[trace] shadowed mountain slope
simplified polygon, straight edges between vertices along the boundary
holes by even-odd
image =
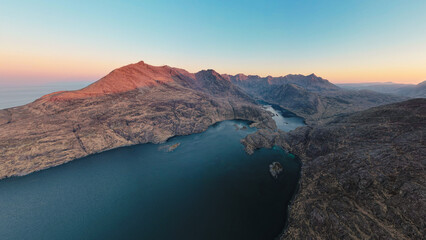
[[[247,76],[242,74],[234,75],[236,76],[228,75],[224,74],[223,76],[228,79],[235,84],[242,87],[247,90],[250,90],[250,92],[256,92],[260,88],[264,87],[268,87],[272,85],[278,85],[293,84],[301,87],[309,91],[339,90],[339,88],[331,83],[327,80],[317,76],[314,74],[308,75],[306,76],[298,74],[290,74],[285,76],[279,77],[271,77],[273,76],[263,77],[263,78],[256,75],[251,75]]]
[[[243,142],[249,152],[257,148],[278,145],[300,157],[303,163],[300,190],[292,206],[289,223],[289,227],[284,236],[286,239],[422,239],[425,234],[426,224],[424,213],[426,206],[426,99],[415,99],[407,101],[373,108],[359,112],[337,117],[327,123],[311,127],[302,127],[288,133],[281,132],[277,133],[262,130],[246,137]]]
[[[301,75],[289,75],[282,77],[270,77],[262,78],[258,76],[248,76],[240,74],[234,76],[224,75],[224,77],[243,89],[255,98],[279,105],[284,108],[289,110],[304,118],[308,124],[317,124],[318,122],[325,121],[329,118],[341,114],[364,110],[371,107],[404,100],[406,98],[397,96],[368,91],[359,91],[342,89],[331,83],[327,80],[312,74],[307,76]]]

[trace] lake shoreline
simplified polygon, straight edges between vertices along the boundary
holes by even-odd
[[[159,176],[160,182],[172,180],[174,176],[159,169],[144,168],[141,173],[134,165],[136,163],[141,164],[148,161],[172,172],[177,167],[185,169],[184,171],[175,170],[187,177],[191,175],[194,169],[199,169],[195,164],[205,164],[199,161],[204,158],[197,157],[204,151],[197,151],[200,147],[205,146],[206,142],[213,143],[208,151],[211,159],[208,165],[213,167],[226,174],[218,178],[217,173],[209,171],[205,172],[212,176],[205,178],[204,173],[197,178],[190,177],[191,181],[181,186],[190,186],[206,180],[217,182],[222,187],[225,182],[229,191],[237,193],[235,201],[236,207],[241,205],[242,195],[237,192],[244,191],[249,191],[255,193],[259,196],[268,196],[274,204],[267,204],[268,212],[260,211],[264,214],[273,214],[275,218],[264,218],[269,220],[258,225],[251,227],[253,233],[259,227],[275,229],[271,231],[263,232],[264,236],[275,235],[266,238],[271,239],[279,234],[285,225],[286,219],[283,214],[288,215],[288,206],[283,204],[288,202],[287,199],[291,199],[295,188],[294,181],[298,181],[294,177],[300,169],[298,164],[281,148],[267,149],[262,149],[251,155],[247,155],[239,141],[243,137],[247,134],[253,133],[257,129],[248,127],[246,122],[234,120],[224,121],[208,129],[210,130],[201,133],[173,138],[159,146],[167,146],[181,143],[179,147],[172,152],[161,151],[158,144],[149,143],[131,146],[126,149],[116,149],[88,156],[86,158],[78,159],[54,168],[50,171],[42,171],[19,178],[10,178],[0,182],[0,186],[4,197],[17,191],[23,187],[30,189],[38,188],[45,185],[57,186],[61,186],[59,179],[67,179],[77,174],[79,180],[69,182],[73,186],[79,186],[80,182],[84,182],[84,186],[80,191],[80,186],[75,189],[79,192],[85,190],[90,191],[92,185],[98,182],[93,180],[87,181],[81,174],[85,174],[91,179],[94,177],[106,174],[107,178],[102,177],[102,182],[110,182],[114,184],[104,184],[106,190],[111,189],[116,189],[112,186],[123,180],[136,178],[144,178],[144,176]],[[272,178],[268,170],[269,163],[277,161],[293,163],[289,165],[284,165],[285,172],[276,179]],[[142,186],[150,186],[159,181],[151,180],[145,180],[143,181],[137,181],[133,184],[127,185],[132,188],[139,188],[146,189]],[[205,194],[211,194],[221,196],[220,192],[215,188],[210,189],[210,183],[206,185]],[[116,157],[123,156],[122,154],[136,154],[140,160],[132,159],[124,156],[120,162]],[[233,218],[226,217],[227,208],[224,205],[223,212],[218,215],[224,217],[235,224]],[[235,124],[242,126],[247,126],[247,130],[244,131],[235,129]],[[246,175],[247,180],[239,179],[237,186],[235,181],[241,174]],[[217,151],[218,143],[230,148]],[[138,196],[133,193],[127,197],[123,198],[130,200]],[[253,201],[247,201],[244,205],[249,204],[258,204],[254,197]],[[137,149],[151,149],[151,153],[145,152],[141,152]],[[244,214],[240,213],[234,217],[245,219]],[[98,191],[92,192],[89,194],[82,194],[89,198]],[[251,216],[257,216],[259,209],[249,214]],[[228,140],[224,140],[223,135],[234,136]],[[256,217],[243,220],[257,222]],[[68,187],[60,187],[61,191],[67,192]],[[43,195],[51,191],[45,190],[39,193]],[[193,163],[188,165],[187,159],[192,159]],[[81,165],[89,167],[87,170],[81,169]],[[265,190],[269,191],[273,195],[265,195]],[[258,186],[263,186],[264,191],[259,191]],[[218,158],[212,157],[217,154],[224,156]],[[105,172],[105,168],[110,168],[111,173]],[[168,192],[161,188],[162,193],[168,195]],[[223,141],[232,141],[232,145],[229,145]],[[280,200],[280,198],[283,194],[288,197]],[[115,221],[114,218],[107,218],[107,221]],[[113,156],[108,160],[102,156]],[[191,156],[188,155],[188,148],[191,149]],[[146,196],[143,201],[151,201]],[[213,221],[211,226],[218,226],[221,224],[216,225]],[[247,173],[247,171],[255,173],[255,175]],[[177,214],[177,218],[185,215]],[[116,226],[121,232],[122,227]],[[240,190],[235,192],[235,186]],[[219,136],[212,139],[213,138],[207,136]],[[235,160],[239,164],[235,167]],[[256,161],[247,161],[249,158]],[[111,164],[117,167],[108,167]],[[12,187],[17,184],[19,188]],[[79,201],[70,199],[71,202]],[[210,140],[216,139],[215,143]],[[53,190],[52,196],[56,195]],[[168,198],[174,199],[174,197],[170,196]],[[47,201],[36,201],[42,203]],[[115,211],[114,208],[108,211]],[[187,196],[192,196],[192,192]],[[277,224],[282,225],[277,228]],[[230,158],[225,160],[223,157]],[[231,166],[232,171],[228,170]],[[59,182],[54,180],[56,177]],[[287,181],[289,178],[294,180]],[[263,179],[261,182],[259,176]],[[228,193],[223,196],[229,196]],[[204,142],[200,141],[205,138]],[[141,202],[136,205],[140,206]],[[123,169],[126,174],[123,174]],[[28,196],[35,196],[31,194]],[[140,226],[147,226],[143,224]]]
[[[178,134],[167,137],[167,139],[163,141],[155,142],[134,143],[128,144],[124,144],[105,149],[103,150],[90,153],[81,154],[73,158],[64,160],[59,160],[52,164],[48,166],[41,168],[36,168],[21,172],[15,173],[10,174],[12,175],[3,174],[0,176],[0,180],[16,177],[20,177],[28,175],[32,173],[41,171],[46,170],[50,168],[59,166],[78,159],[97,154],[112,150],[119,148],[127,147],[142,144],[161,144],[166,142],[176,137],[185,136],[201,133],[207,131],[207,129],[220,123],[226,121],[241,121],[249,123],[257,128],[262,129],[268,126],[260,122],[256,122],[252,120],[236,118],[230,118],[232,119],[227,119],[216,121],[207,126],[206,128],[199,131],[194,131],[188,134]]]
[[[233,126],[239,125],[238,122],[243,123],[243,127],[234,129],[237,131],[246,130],[245,125],[256,130],[252,133],[259,131],[261,129],[265,130],[266,129],[256,127],[259,124],[249,120],[239,119],[230,119],[228,120],[218,121],[208,126],[206,130],[185,135],[177,135],[169,137],[167,140],[159,143],[155,143],[149,142],[147,143],[133,144],[122,146],[91,154],[78,158],[76,158],[61,164],[43,169],[41,170],[46,170],[52,168],[59,167],[63,165],[67,165],[79,160],[83,160],[87,157],[94,157],[99,154],[104,154],[109,151],[113,151],[121,148],[132,147],[136,147],[139,145],[156,145],[160,146],[167,152],[171,152],[175,150],[180,148],[180,142],[174,143],[175,138],[205,133],[209,129],[214,128],[227,121],[232,122],[236,122]],[[296,155],[293,161],[296,161],[300,167],[297,176],[297,183],[291,193],[291,197],[289,201],[284,202],[286,210],[284,213],[285,224],[281,232],[276,236],[278,237],[282,236],[285,232],[288,227],[291,208],[293,202],[296,197],[300,187],[301,175],[302,168],[301,167],[302,162],[300,160]],[[5,179],[13,181],[14,178],[18,178],[36,173],[42,171],[40,170],[17,176],[13,176],[1,179],[0,181]],[[277,147],[286,153],[287,151],[278,146]],[[281,110],[277,108],[279,114],[283,114]],[[162,146],[160,144],[166,144],[169,143],[171,144]],[[291,117],[298,117],[295,115],[291,115]],[[245,153],[251,155],[246,150]],[[274,109],[278,106],[272,106]]]

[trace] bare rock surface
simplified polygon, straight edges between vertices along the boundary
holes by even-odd
[[[303,163],[300,189],[291,208],[288,229],[282,237],[284,239],[423,239],[426,234],[426,125],[426,99],[415,99],[407,101],[373,108],[359,112],[337,117],[326,124],[302,127],[288,133],[263,130],[248,136],[242,141],[249,153],[257,148],[278,145],[300,157]]]
[[[204,131],[211,125],[222,120],[239,119],[253,121],[255,126],[262,128],[276,128],[275,123],[268,112],[256,105],[253,99],[212,70],[203,71],[193,74],[181,69],[172,68],[167,66],[155,67],[142,62],[117,69],[98,81],[81,90],[52,93],[42,97],[34,102],[23,106],[0,110],[0,178],[22,175],[54,166],[95,153],[119,147],[142,143],[160,143],[175,135],[186,135]]]

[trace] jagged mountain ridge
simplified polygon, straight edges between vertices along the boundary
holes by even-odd
[[[368,91],[359,91],[342,89],[326,80],[313,74],[305,76],[303,75],[289,75],[282,77],[267,77],[263,78],[258,76],[238,74],[234,76],[228,75],[224,75],[224,77],[238,86],[255,98],[279,105],[284,108],[289,110],[304,118],[307,123],[311,124],[315,124],[341,114],[364,110],[368,108],[380,105],[404,100],[407,98]]]
[[[256,89],[268,87],[272,85],[278,85],[293,84],[301,87],[309,91],[319,91],[328,90],[330,91],[335,90],[339,90],[340,88],[331,83],[327,80],[317,76],[314,74],[307,75],[295,74],[290,74],[285,76],[279,77],[271,77],[273,76],[262,77],[255,75],[250,75],[238,74],[233,76],[225,74],[223,76],[228,79],[233,83],[251,92],[256,92]]]
[[[219,74],[213,70],[203,70],[197,73],[190,73],[183,69],[175,68],[167,66],[152,66],[141,61],[137,63],[124,66],[114,70],[104,77],[90,85],[82,89],[74,91],[66,91],[51,93],[40,98],[49,101],[55,101],[77,99],[82,99],[92,97],[96,97],[108,94],[116,94],[134,90],[148,88],[166,84],[172,85],[175,84],[196,90],[210,92],[208,93],[218,95],[229,92],[222,89],[230,90],[231,94],[243,96],[242,92],[235,88],[235,86],[225,79]]]

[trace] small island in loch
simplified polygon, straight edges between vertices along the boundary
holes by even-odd
[[[281,164],[278,162],[274,162],[269,165],[269,170],[270,172],[272,177],[276,179],[277,177],[278,179],[279,173],[280,175],[282,171],[283,173],[283,168]]]

